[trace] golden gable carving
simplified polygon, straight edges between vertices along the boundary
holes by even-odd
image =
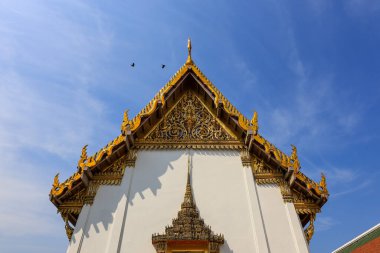
[[[195,94],[188,90],[174,107],[168,112],[158,124],[140,143],[161,144],[190,144],[199,145],[206,144],[223,145],[229,143],[236,144],[240,144],[237,138],[212,114]]]

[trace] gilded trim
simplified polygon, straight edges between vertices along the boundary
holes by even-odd
[[[247,149],[242,149],[240,154],[242,162],[242,164],[244,167],[248,167],[251,166],[252,162],[252,158],[250,154]]]
[[[128,154],[120,158],[114,162],[109,166],[102,171],[96,173],[89,178],[88,185],[83,189],[78,192],[69,196],[59,204],[57,206],[58,211],[61,215],[67,219],[68,216],[77,217],[80,213],[84,205],[87,204],[92,205],[98,190],[101,185],[120,185],[126,168],[128,165],[129,167],[134,166],[137,155],[137,150],[131,150]],[[68,228],[66,223],[66,232],[69,232]],[[68,195],[72,194],[69,191]]]
[[[255,180],[258,184],[278,184],[282,182],[283,180],[283,174],[280,170],[271,168],[265,164],[263,160],[255,157],[252,160],[252,169]]]
[[[136,141],[135,148],[144,150],[167,149],[203,149],[226,150],[241,150],[245,147],[242,143],[235,141],[237,142],[210,142],[212,143],[199,142],[193,141],[195,142],[184,142],[180,143],[164,142],[149,142],[143,141],[139,140],[141,141]]]
[[[315,214],[320,212],[320,206],[317,204],[315,200],[311,199],[301,195],[300,193],[294,193],[293,196],[294,200],[293,201],[295,209],[298,214]]]
[[[108,156],[111,155],[115,147],[123,142],[125,137],[123,135],[119,135],[118,137],[106,145],[102,150],[98,152],[94,155],[88,158],[86,150],[88,145],[83,146],[81,157],[78,163],[78,170],[70,177],[62,183],[59,182],[59,173],[55,176],[50,194],[50,195],[54,197],[58,197],[62,195],[66,191],[72,189],[73,185],[80,181],[86,167],[90,169],[90,171],[103,159]]]
[[[69,223],[67,218],[66,217],[65,224],[65,228],[66,234],[68,238],[69,242],[71,240],[74,230],[74,229]]]

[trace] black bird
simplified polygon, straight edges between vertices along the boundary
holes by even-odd
[[[161,65],[162,70],[164,68],[165,68],[166,65],[162,64]]]
[[[134,62],[129,66],[134,67],[135,65],[135,63]]]

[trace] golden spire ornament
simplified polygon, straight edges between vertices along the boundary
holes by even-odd
[[[323,188],[327,188],[326,182],[326,178],[323,172],[321,174],[321,180],[319,184],[319,186]]]
[[[321,173],[321,181],[319,182],[319,186],[322,190],[322,193],[328,195],[329,195],[329,193],[327,189],[326,177],[324,173]]]
[[[297,148],[293,145],[291,145],[292,147],[292,153],[290,158],[293,163],[294,172],[296,175],[299,171],[301,166],[298,158],[297,152]]]
[[[79,160],[78,163],[78,168],[80,168],[84,167],[84,163],[87,159],[87,146],[89,145],[85,145],[82,149],[81,155]]]
[[[254,134],[257,134],[258,132],[259,127],[258,124],[258,115],[256,111],[255,110],[252,118],[251,121],[252,132],[253,130]]]
[[[191,51],[192,49],[191,40],[189,36],[188,41],[187,47],[188,51],[188,55],[186,63],[186,65],[190,65],[194,63],[193,62],[191,56]]]
[[[58,188],[60,184],[59,179],[59,174],[58,172],[54,178],[53,185],[52,185],[54,189]]]
[[[130,123],[128,115],[129,110],[127,110],[129,109],[125,110],[123,117],[123,120],[121,126],[121,132],[124,133],[127,129],[127,127]]]

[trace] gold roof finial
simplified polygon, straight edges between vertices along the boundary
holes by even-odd
[[[327,186],[325,174],[322,171],[321,176],[321,181],[319,183],[319,187],[322,188],[322,193],[326,194],[328,195],[329,193],[327,189]]]
[[[298,173],[301,166],[298,158],[297,152],[297,148],[293,145],[291,145],[292,147],[292,153],[290,158],[293,163],[294,173],[296,174]]]
[[[54,178],[53,185],[52,185],[55,190],[58,186],[59,187],[60,184],[59,179],[59,174],[58,172]]]
[[[259,128],[258,123],[258,115],[256,111],[254,111],[253,118],[252,116],[251,123],[252,129],[255,135],[256,134],[257,134]]]
[[[327,187],[326,182],[326,178],[323,172],[321,174],[321,179],[320,184],[319,182],[320,187],[325,188]]]
[[[194,64],[193,63],[191,56],[191,51],[192,49],[191,40],[189,36],[188,41],[187,47],[188,51],[188,55],[186,63],[188,65]]]
[[[82,149],[82,150],[80,158],[78,162],[78,168],[82,168],[84,163],[87,159],[88,158],[87,155],[87,146],[89,145],[85,145]]]
[[[125,110],[123,117],[123,120],[121,126],[121,132],[124,133],[127,129],[127,127],[130,123],[128,115],[129,110],[127,110],[129,109]]]

